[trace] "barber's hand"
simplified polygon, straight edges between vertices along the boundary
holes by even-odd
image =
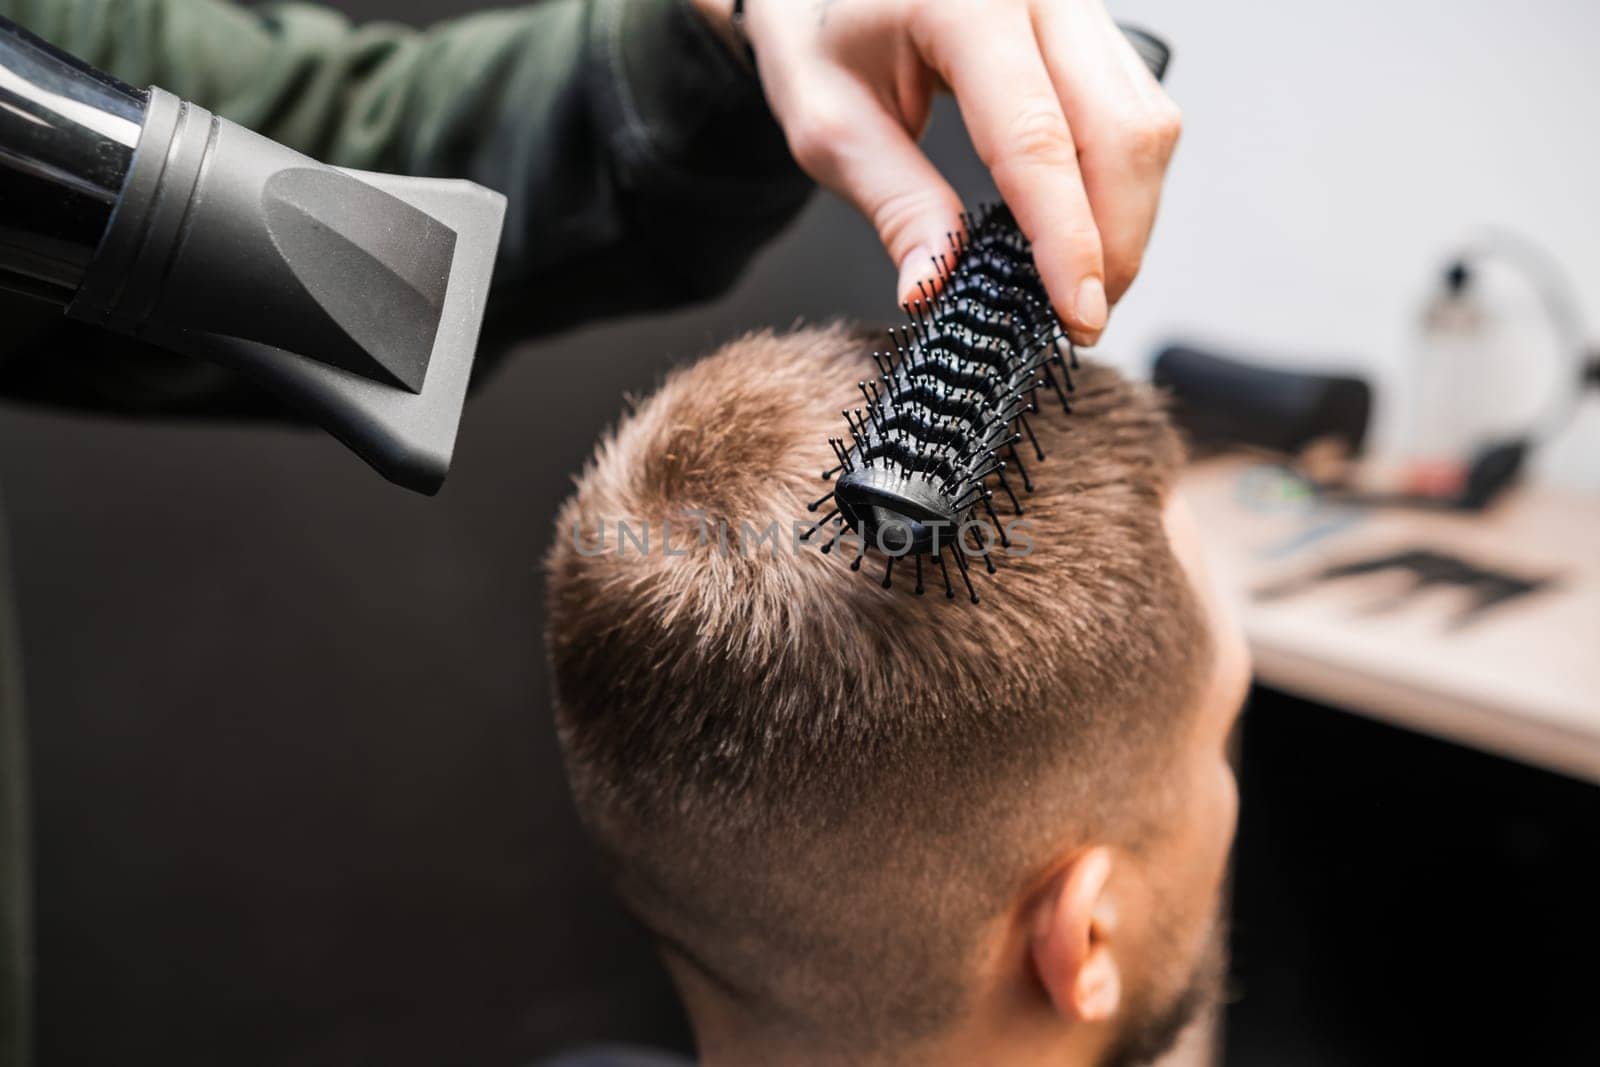
[[[899,269],[899,296],[904,301],[933,276],[932,257],[948,249],[947,234],[960,230],[960,200],[915,142],[926,127],[935,88],[953,90],[974,145],[1033,247],[1044,284],[1073,341],[1092,345],[1106,324],[1108,311],[1136,276],[1154,221],[1164,174],[1181,128],[1178,110],[1122,35],[1100,0],[746,0],[745,27],[768,99],[797,161],[812,177],[853,203],[870,219]],[[726,34],[732,0],[693,0]]]

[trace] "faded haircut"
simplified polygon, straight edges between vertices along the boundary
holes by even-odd
[[[1092,362],[1078,374],[1071,415],[1048,408],[1032,421],[1048,461],[1030,466],[1037,491],[1022,497],[1032,554],[974,568],[982,604],[945,597],[942,583],[915,597],[902,567],[897,590],[882,589],[870,552],[867,575],[848,569],[856,550],[794,549],[786,531],[828,487],[820,480],[859,380],[872,376],[871,339],[859,330],[835,327],[748,335],[675,372],[601,440],[560,513],[547,565],[548,645],[554,668],[557,724],[579,812],[611,867],[619,892],[678,967],[691,967],[750,1024],[789,1038],[848,1049],[898,1046],[937,1033],[964,1010],[979,936],[1067,847],[1109,835],[1136,842],[1160,785],[1159,769],[1196,705],[1211,646],[1199,606],[1166,538],[1161,514],[1182,450],[1155,396]],[[740,529],[763,530],[777,521],[782,541],[737,550]],[[620,522],[653,538],[647,550],[615,536]]]

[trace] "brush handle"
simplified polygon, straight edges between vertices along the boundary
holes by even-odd
[[[1170,47],[1159,38],[1140,28],[1120,23],[1119,28],[1158,81],[1163,80],[1171,55]]]

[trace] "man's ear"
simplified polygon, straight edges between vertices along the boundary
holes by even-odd
[[[1035,904],[1030,953],[1043,988],[1058,1012],[1065,1018],[1086,1022],[1102,1022],[1114,1016],[1120,1004],[1122,976],[1111,947],[1111,936],[1115,923],[1115,907],[1108,890],[1113,858],[1109,849],[1094,846],[1077,854],[1055,875]]]

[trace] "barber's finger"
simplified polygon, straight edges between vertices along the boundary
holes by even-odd
[[[785,125],[790,148],[798,163],[814,178],[850,202],[869,219],[899,271],[897,297],[903,303],[918,294],[917,283],[935,278],[934,258],[949,249],[949,236],[960,228],[961,201],[906,130],[867,90],[851,86],[811,98]]]
[[[1155,220],[1165,175],[1181,126],[1181,115],[1105,10],[1099,3],[1067,4],[1044,3],[1034,21],[1050,75],[1075,138],[1083,181],[1102,242],[1108,298],[1115,304],[1137,275]]]
[[[1079,343],[1092,345],[1105,325],[1108,312],[1100,238],[1079,170],[1075,140],[1048,72],[1026,9],[1006,2],[988,9],[984,32],[974,34],[966,4],[928,5],[929,25],[921,43],[923,54],[954,92],[973,143],[1025,235],[1031,240],[1043,283],[1070,336]]]

